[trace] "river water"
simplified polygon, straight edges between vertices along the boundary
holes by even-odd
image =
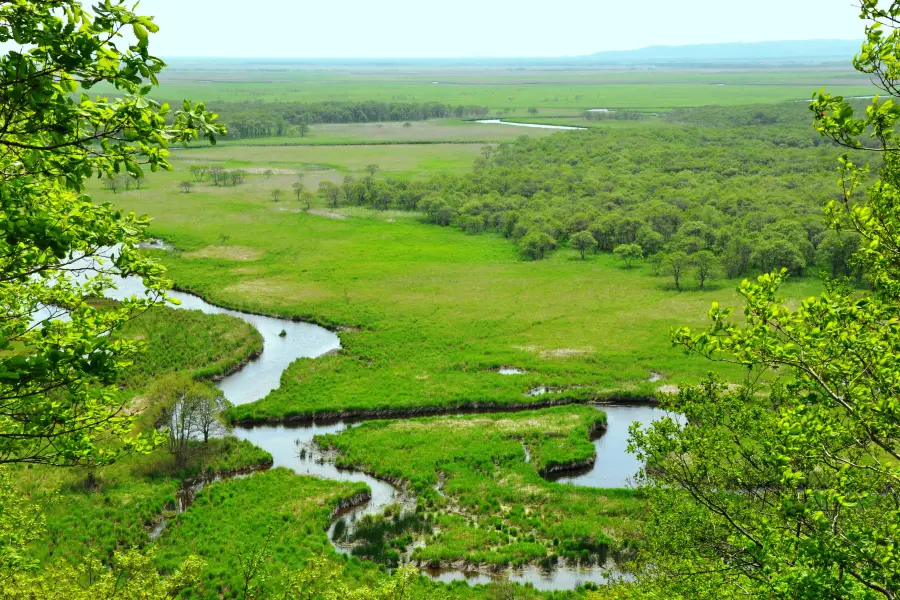
[[[233,404],[243,404],[261,399],[279,386],[281,374],[294,361],[301,358],[314,358],[341,348],[337,334],[315,325],[240,312],[217,307],[189,293],[171,291],[170,296],[181,302],[176,308],[199,310],[208,314],[227,314],[244,320],[258,329],[264,338],[264,352],[237,372],[216,383]],[[328,423],[288,424],[234,427],[233,434],[266,450],[273,456],[273,466],[289,468],[300,474],[342,481],[365,482],[371,490],[371,501],[342,512],[339,518],[352,522],[366,514],[380,514],[387,506],[400,503],[407,511],[415,507],[415,499],[392,485],[358,471],[339,469],[314,445],[313,436],[339,432],[354,424],[340,421]],[[607,413],[609,430],[593,441],[598,455],[593,467],[578,472],[557,474],[552,478],[559,483],[595,487],[627,487],[641,466],[627,450],[628,427],[633,420],[648,423],[664,414],[661,410],[648,406],[605,405],[600,408]],[[490,574],[449,569],[421,571],[437,581],[445,582],[463,580],[471,584],[502,580],[531,584],[542,590],[572,589],[583,582],[605,583],[611,565],[587,567],[564,565],[549,570],[533,567]],[[106,294],[111,298],[120,299],[143,294],[144,288],[139,279],[132,277],[117,282],[117,289]],[[154,530],[154,537],[162,532],[164,522]],[[348,551],[335,543],[336,551]]]
[[[583,127],[559,125],[555,125],[531,123],[524,123],[505,121],[498,119],[484,119],[475,121],[476,123],[485,124],[496,124],[530,128],[560,130],[584,130],[588,128]]]

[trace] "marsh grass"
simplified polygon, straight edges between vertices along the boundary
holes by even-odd
[[[196,443],[187,464],[180,467],[163,447],[147,455],[128,455],[114,464],[89,470],[81,468],[65,469],[39,467],[19,468],[17,482],[26,496],[47,504],[47,538],[33,549],[41,560],[76,560],[90,553],[108,560],[116,550],[147,545],[150,527],[177,505],[176,493],[184,480],[227,472],[263,467],[273,462],[270,454],[248,442],[228,437],[212,440],[207,444]],[[119,393],[128,410],[139,413],[136,435],[155,427],[156,408],[146,390],[158,377],[175,372],[201,377],[223,374],[263,348],[260,334],[245,322],[232,317],[160,307],[152,309],[129,322],[117,335],[140,339],[146,343],[146,352],[123,376]]]
[[[642,502],[633,490],[600,490],[553,483],[542,478],[541,473],[553,467],[589,460],[595,455],[590,433],[605,422],[605,414],[591,407],[571,406],[524,412],[366,422],[340,433],[316,438],[319,444],[339,452],[338,465],[362,469],[381,477],[403,481],[419,496],[417,515],[425,521],[390,516],[365,523],[358,535],[365,542],[360,552],[392,564],[401,548],[399,542],[410,542],[416,533],[426,543],[413,551],[412,559],[427,566],[444,566],[459,560],[498,568],[543,562],[548,564],[562,558],[583,564],[603,563],[609,547],[627,548],[634,544]],[[524,445],[530,450],[531,461],[526,463]]]

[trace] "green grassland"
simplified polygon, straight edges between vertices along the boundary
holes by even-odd
[[[513,404],[563,398],[576,399],[607,395],[653,395],[655,387],[647,381],[651,371],[662,372],[674,383],[696,380],[713,366],[700,358],[686,356],[668,344],[672,327],[701,324],[711,301],[737,305],[736,281],[719,281],[711,290],[674,293],[667,279],[655,277],[647,266],[626,270],[609,254],[591,255],[583,262],[573,250],[563,249],[544,262],[522,262],[512,244],[495,234],[473,236],[420,223],[414,214],[404,218],[347,216],[340,210],[307,215],[289,194],[276,204],[267,192],[273,187],[289,188],[292,175],[251,175],[243,186],[220,188],[204,182],[190,195],[175,191],[190,162],[209,163],[214,156],[240,165],[273,166],[299,165],[306,161],[330,162],[351,172],[368,161],[379,161],[385,171],[404,168],[383,159],[390,146],[333,148],[228,148],[178,152],[175,172],[154,178],[141,190],[115,194],[99,190],[96,197],[115,201],[119,206],[154,215],[153,232],[175,244],[183,253],[160,254],[178,285],[222,305],[354,328],[341,334],[344,350],[337,355],[295,362],[283,377],[282,386],[260,402],[235,409],[234,419],[292,416],[341,411],[406,410],[480,403]],[[813,278],[793,281],[785,292],[794,298],[814,294],[820,287]],[[524,395],[537,385],[561,388],[563,392],[542,398]],[[495,369],[503,365],[521,367],[528,374],[512,377],[499,375]],[[741,377],[738,369],[722,371],[733,380]],[[223,234],[235,251],[220,247]],[[415,164],[415,158],[405,157],[403,164]],[[351,150],[374,154],[343,154]]]
[[[367,422],[336,435],[323,436],[316,441],[341,453],[337,464],[366,470],[380,477],[404,481],[419,497],[419,512],[426,516],[431,534],[424,536],[424,545],[415,549],[411,558],[424,566],[445,566],[459,560],[482,566],[517,566],[540,561],[552,565],[559,557],[588,564],[603,557],[608,546],[629,546],[642,503],[631,490],[599,490],[548,482],[539,475],[553,468],[588,460],[594,455],[589,432],[606,421],[603,413],[591,407],[574,406],[519,413]],[[377,558],[391,560],[390,552]],[[526,446],[531,460],[526,463]]]
[[[192,596],[203,598],[241,598],[242,586],[239,549],[248,552],[260,547],[269,537],[270,567],[274,573],[283,568],[299,569],[311,558],[325,554],[336,560],[338,556],[331,547],[325,533],[331,514],[341,502],[367,490],[365,485],[335,482],[297,475],[283,468],[245,478],[220,482],[201,491],[190,508],[170,524],[156,545],[160,564],[163,569],[172,569],[190,555],[195,554],[205,559],[204,586]],[[377,574],[377,570],[355,562],[345,575],[366,576],[371,581]]]
[[[183,169],[190,164],[214,165],[226,168],[271,169],[290,175],[299,170],[324,171],[334,171],[342,174],[361,174],[368,164],[377,164],[385,175],[408,177],[446,172],[464,172],[470,169],[476,157],[481,154],[480,145],[451,143],[427,145],[359,145],[314,147],[300,146],[265,147],[236,145],[232,143],[210,148],[196,148],[178,151],[179,164]],[[177,181],[190,178],[189,174],[182,171],[181,176]],[[159,177],[160,182],[171,181],[171,177]],[[307,181],[307,188],[314,189]]]
[[[126,324],[116,335],[141,341],[146,344],[146,350],[139,359],[125,374],[121,383],[132,390],[140,389],[162,374],[186,371],[196,378],[206,378],[225,374],[264,349],[262,337],[251,325],[237,318],[225,315],[214,317],[195,311],[178,310],[166,307],[155,307]]]
[[[808,99],[813,90],[825,85],[833,92],[851,96],[871,94],[872,87],[865,78],[853,73],[848,64],[828,67],[681,69],[648,69],[508,67],[348,67],[332,66],[326,69],[289,64],[226,64],[174,61],[163,77],[158,96],[163,99],[202,98],[210,103],[234,101],[297,101],[304,102],[364,100],[406,102],[438,101],[446,104],[483,105],[495,110],[508,109],[522,113],[530,107],[579,111],[589,108],[667,108],[716,104],[721,105],[779,102]]]
[[[421,144],[458,144],[462,143],[477,144],[511,141],[522,135],[551,135],[554,131],[543,129],[528,129],[492,124],[483,124],[457,119],[432,119],[434,120],[410,122],[408,128],[399,122],[373,123],[344,123],[311,125],[309,133],[302,137],[292,136],[244,139],[233,141],[226,139],[222,141],[222,146],[336,145]],[[567,118],[581,120],[575,115]]]

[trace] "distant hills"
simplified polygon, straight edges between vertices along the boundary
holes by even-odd
[[[787,62],[808,61],[823,62],[848,59],[859,51],[862,42],[857,40],[807,40],[805,41],[780,41],[741,43],[706,44],[675,46],[650,46],[634,50],[601,52],[580,58],[589,62],[628,64],[667,63],[712,63],[735,62]]]
[[[826,63],[841,62],[848,66],[850,58],[858,52],[862,43],[860,40],[808,40],[686,45],[678,46],[650,46],[634,50],[608,51],[582,56],[536,57],[429,58],[209,58],[169,57],[172,66],[182,67],[208,65],[212,63],[252,65],[306,65],[328,67],[342,65],[358,65],[384,67],[409,65],[446,67],[459,66],[492,66],[496,67],[565,66],[671,66],[699,67],[721,65],[773,65],[791,63]]]

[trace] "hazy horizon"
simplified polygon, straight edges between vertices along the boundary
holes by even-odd
[[[654,46],[818,40],[853,40],[862,38],[863,28],[856,7],[848,0],[793,0],[789,3],[762,0],[750,5],[729,6],[717,0],[686,0],[677,4],[662,0],[643,0],[636,16],[634,6],[604,5],[586,0],[562,0],[553,6],[553,21],[546,11],[523,11],[521,4],[503,0],[486,3],[462,0],[449,8],[434,9],[409,0],[389,0],[378,5],[354,0],[332,4],[298,4],[289,0],[257,0],[250,10],[232,0],[142,0],[138,11],[155,17],[162,30],[153,39],[154,54],[178,58],[391,59],[555,58],[581,56],[608,51],[631,50]]]
[[[400,61],[413,62],[472,61],[502,61],[572,59],[586,58],[596,55],[636,52],[658,48],[666,48],[717,47],[731,45],[738,46],[742,45],[749,46],[760,44],[819,42],[834,42],[851,45],[862,44],[863,39],[842,39],[778,40],[770,40],[759,42],[729,42],[697,44],[650,45],[632,49],[604,51],[578,55],[555,55],[535,56],[527,55],[505,56],[480,56],[476,57],[460,56],[422,57],[400,56],[226,56],[200,55],[163,55],[166,60],[252,61],[295,62],[337,62],[341,61],[356,62]],[[842,59],[849,55],[839,53],[835,54]]]

